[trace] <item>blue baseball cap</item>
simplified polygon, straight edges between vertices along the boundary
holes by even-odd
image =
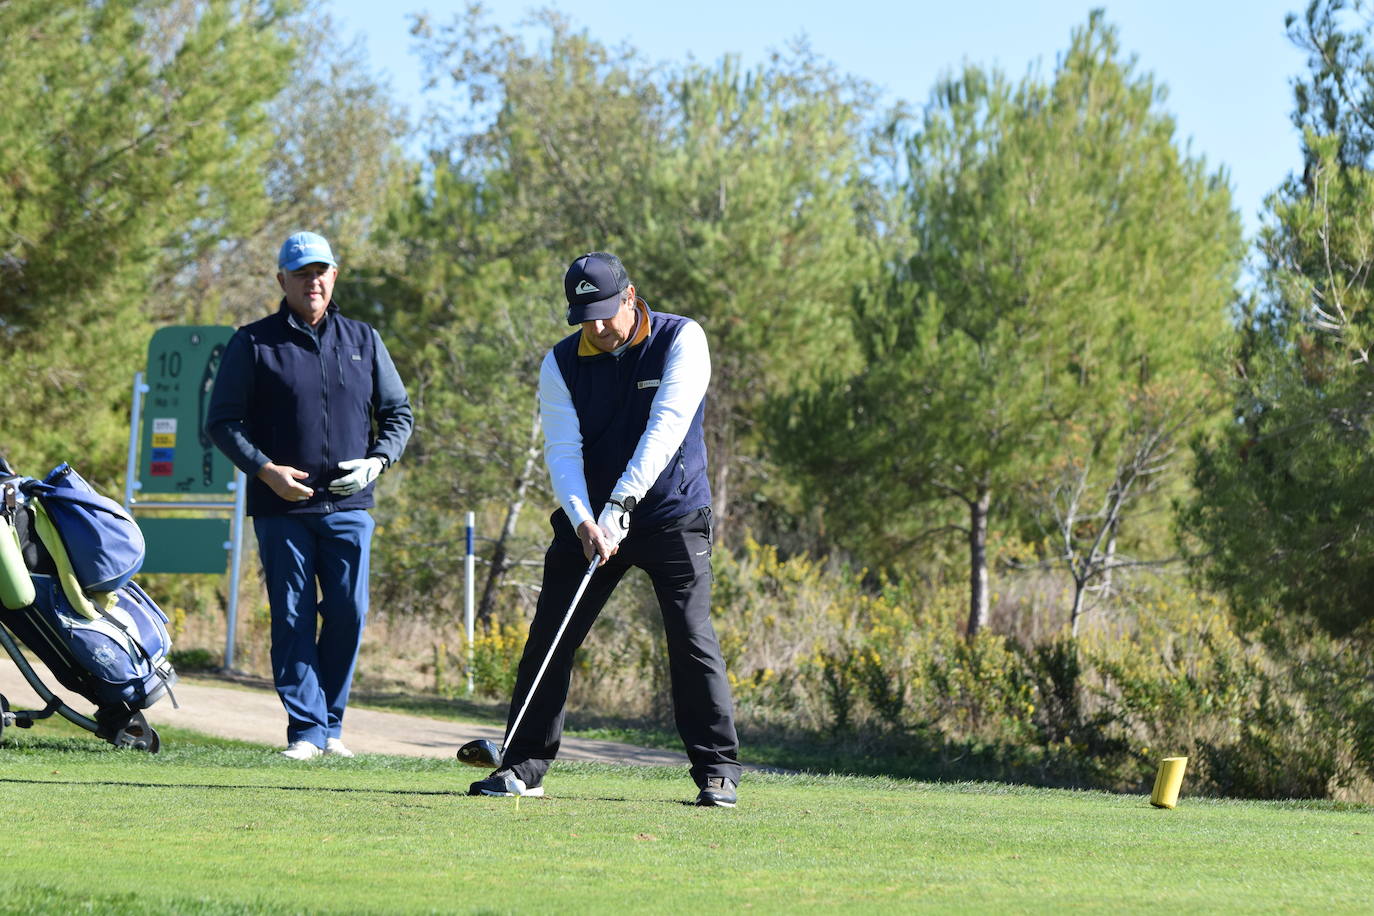
[[[605,320],[615,316],[620,306],[620,295],[630,284],[626,270],[617,256],[604,252],[591,252],[575,259],[565,273],[564,284],[568,303],[567,320],[569,325],[576,325],[588,320]]]
[[[278,260],[279,268],[284,271],[297,270],[309,264],[322,263],[336,267],[337,263],[327,240],[318,234],[306,231],[291,234],[281,246]]]

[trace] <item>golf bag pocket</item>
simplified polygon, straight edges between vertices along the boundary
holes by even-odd
[[[74,469],[64,463],[53,470],[41,483],[35,482],[26,488],[29,494],[37,497],[60,545],[47,543],[48,550],[56,554],[60,548],[65,553],[79,587],[89,593],[113,591],[126,584],[143,564],[146,546],[142,532],[133,518],[120,504],[97,493]],[[51,538],[40,524],[39,533],[46,541]]]
[[[101,705],[124,703],[135,709],[147,708],[168,692],[176,677],[166,655],[171,643],[165,627],[166,617],[141,588],[132,582],[95,602],[99,614],[88,619],[72,606],[56,577],[34,575],[33,579],[36,595],[30,618],[39,635],[53,648],[63,651],[87,676],[88,699]]]

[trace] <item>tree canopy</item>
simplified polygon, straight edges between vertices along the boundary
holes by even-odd
[[[1118,471],[1143,430],[1199,400],[1207,360],[1227,328],[1226,316],[1241,256],[1239,224],[1223,177],[1181,151],[1155,85],[1122,60],[1114,31],[1096,13],[1074,38],[1049,81],[1032,75],[1014,86],[996,72],[973,67],[940,83],[909,142],[906,207],[912,240],[909,253],[858,293],[854,330],[865,360],[858,373],[835,373],[819,390],[774,405],[779,447],[827,509],[831,529],[875,563],[891,562],[929,535],[956,529],[969,543],[970,633],[987,624],[987,537],[994,520],[1014,532],[1051,507],[1035,505],[1032,496],[1068,476],[1075,485],[1103,493],[1121,485]]]
[[[184,265],[242,231],[260,216],[265,201],[242,178],[258,174],[273,152],[267,107],[289,75],[275,64],[291,47],[281,27],[291,6],[208,0],[181,16],[178,4],[120,0],[97,4],[61,0],[54,3],[11,2],[0,7],[0,177],[0,327],[10,352],[25,356],[0,363],[0,384],[10,395],[11,416],[0,447],[17,460],[62,452],[89,457],[106,473],[119,449],[131,376],[109,370],[132,365],[150,333],[156,305]]]
[[[1374,382],[1369,355],[1374,339],[1374,287],[1370,280],[1374,240],[1368,215],[1374,207],[1374,57],[1367,43],[1367,30],[1348,14],[1364,12],[1364,4],[1317,0],[1300,16],[1289,16],[1290,37],[1309,53],[1310,74],[1295,85],[1294,123],[1303,131],[1302,164],[1268,200],[1269,216],[1259,244],[1264,261],[1263,288],[1242,312],[1231,379],[1235,423],[1198,445],[1199,463],[1186,527],[1200,540],[1199,565],[1209,583],[1227,594],[1242,620],[1261,627],[1278,611],[1343,635],[1367,626],[1374,615],[1367,597],[1374,580],[1374,544],[1369,494],[1374,483]]]

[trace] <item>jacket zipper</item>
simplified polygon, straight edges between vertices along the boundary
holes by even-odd
[[[324,434],[322,440],[322,468],[321,477],[322,481],[326,481],[333,465],[330,460],[329,447],[330,440],[329,433],[329,389],[327,373],[327,362],[322,335],[317,333],[316,337],[317,351],[319,359],[322,387],[322,396],[323,400],[321,420]],[[325,512],[330,512],[334,510],[326,485],[325,496],[323,507]]]

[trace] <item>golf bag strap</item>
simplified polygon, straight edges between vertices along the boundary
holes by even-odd
[[[66,596],[73,608],[89,620],[107,616],[101,613],[81,588],[63,542],[44,507],[41,499],[36,499],[31,501],[35,511],[35,532],[52,557],[57,569],[59,581]]]

